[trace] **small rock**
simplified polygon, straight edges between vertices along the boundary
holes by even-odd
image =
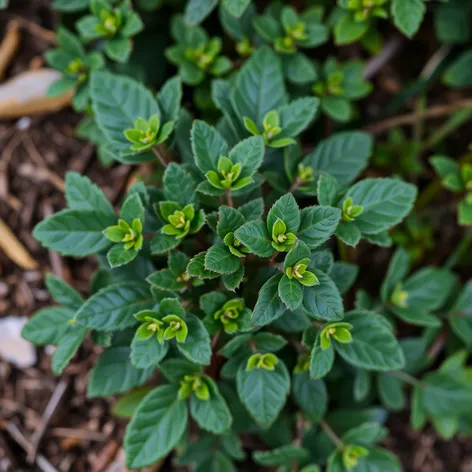
[[[21,330],[28,320],[27,317],[10,316],[5,318],[0,319],[0,356],[9,362],[20,368],[30,367],[34,365],[37,359],[35,347],[32,344],[21,337]]]

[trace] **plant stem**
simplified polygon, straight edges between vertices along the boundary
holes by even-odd
[[[342,441],[325,420],[321,420],[320,424],[323,430],[326,434],[336,446],[339,450],[344,448],[344,444]]]
[[[289,190],[289,193],[293,193],[302,183],[298,176],[295,181],[293,183]]]
[[[221,330],[220,329],[213,337],[211,343],[212,351],[214,351],[218,342],[219,338],[221,334]]]
[[[412,376],[408,374],[401,371],[390,371],[392,372],[388,372],[388,374],[399,379],[404,381],[412,385],[417,386],[421,384],[419,380]]]
[[[338,244],[339,256],[341,260],[341,261],[348,262],[349,262],[349,249],[347,245],[342,241],[339,238],[338,240]]]
[[[444,268],[451,270],[463,256],[466,252],[469,246],[472,241],[472,230],[470,227],[464,235],[459,243],[454,250],[447,259],[445,263]]]
[[[152,150],[155,155],[160,162],[166,169],[168,164],[160,149],[156,146],[151,148],[153,149]]]
[[[227,203],[229,207],[234,208],[234,203],[232,198],[231,191],[228,187],[226,190],[226,197]]]

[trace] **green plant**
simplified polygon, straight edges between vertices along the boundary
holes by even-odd
[[[96,256],[100,268],[92,279],[88,300],[59,278],[48,275],[46,284],[57,306],[38,311],[24,328],[23,337],[39,345],[56,344],[51,370],[60,375],[88,335],[103,349],[89,376],[88,397],[122,395],[112,408],[115,414],[130,419],[124,442],[128,468],[144,467],[172,454],[176,464],[198,471],[247,470],[247,461],[282,472],[401,471],[398,459],[381,445],[388,432],[385,423],[388,413],[410,407],[412,427],[419,429],[429,420],[444,439],[472,432],[472,388],[466,350],[472,343],[472,282],[462,283],[452,267],[471,241],[466,237],[441,268],[423,262],[427,251],[437,247],[431,215],[421,212],[437,194],[439,181],[424,185],[420,125],[416,123],[414,139],[397,130],[375,151],[375,167],[366,170],[374,151],[374,137],[363,128],[367,117],[360,105],[355,114],[352,101],[367,97],[374,87],[365,80],[364,62],[336,54],[320,63],[313,61],[310,50],[328,42],[332,31],[337,45],[362,39],[364,47],[378,40],[377,19],[392,16],[395,24],[410,37],[419,27],[426,5],[420,0],[308,2],[303,10],[272,1],[263,12],[257,2],[204,0],[184,2],[136,1],[134,11],[129,2],[54,0],[56,9],[85,13],[76,25],[88,47],[63,28],[58,31],[59,48],[46,54],[50,64],[65,74],[49,93],[74,89],[74,108],[88,112],[76,133],[96,144],[102,162],[151,166],[145,180],[132,185],[115,208],[98,186],[73,171],[66,174],[66,208],[37,224],[33,236],[47,248],[72,257]],[[445,187],[460,194],[459,222],[470,225],[471,164],[437,156],[430,160]],[[442,76],[446,84],[468,85],[462,58]],[[155,78],[144,55],[152,49],[152,68],[175,66],[177,76]],[[146,42],[160,14],[164,19],[159,32],[161,57]],[[447,354],[438,362],[438,347],[447,343]],[[376,255],[388,263],[380,274]],[[259,439],[251,444],[241,441],[249,435]],[[353,262],[367,252],[360,267]],[[406,181],[414,175],[420,187]]]

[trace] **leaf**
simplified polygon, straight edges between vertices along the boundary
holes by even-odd
[[[220,274],[205,269],[204,264],[206,252],[201,252],[191,259],[187,267],[187,272],[190,276],[199,278],[204,279],[208,278],[209,279],[217,278]]]
[[[231,98],[234,107],[237,111],[241,119],[246,116],[255,122],[259,129],[262,129],[262,120],[269,111],[277,109],[286,104],[286,94],[283,76],[280,61],[272,50],[265,46],[257,49],[248,61],[247,60],[237,75]]]
[[[180,382],[184,376],[188,375],[192,375],[196,374],[201,373],[201,366],[185,359],[168,359],[162,362],[159,366],[159,368],[163,374],[171,383]]]
[[[405,396],[403,392],[403,384],[400,379],[386,373],[377,375],[377,388],[380,400],[389,409],[395,411],[403,410],[405,406]]]
[[[356,280],[357,276],[359,272],[359,267],[353,264],[347,263],[340,261],[336,261],[333,265],[328,275],[333,281],[342,295],[348,291],[352,286]]]
[[[252,176],[257,169],[261,166],[264,156],[265,147],[263,138],[260,136],[253,136],[241,141],[230,151],[229,158],[234,163],[240,163],[242,167],[242,171],[241,176]]]
[[[282,316],[286,309],[279,297],[278,292],[278,286],[282,276],[280,273],[272,277],[261,287],[256,304],[253,311],[251,322],[256,326],[264,326],[273,322]]]
[[[303,463],[307,461],[309,457],[309,451],[303,447],[293,444],[288,444],[278,448],[266,451],[254,451],[252,455],[253,458],[256,463],[263,466],[268,467],[294,463]]]
[[[127,427],[124,443],[127,467],[133,469],[151,465],[161,458],[166,456],[175,446],[187,428],[188,414],[186,401],[179,400],[177,395],[178,387],[171,385],[165,385],[156,388],[148,394],[140,404],[132,420]]]
[[[271,208],[267,217],[267,227],[271,232],[273,226],[278,219],[282,220],[287,225],[287,232],[295,233],[299,230],[301,218],[300,215],[300,210],[294,197],[290,192],[277,200]]]
[[[113,415],[122,418],[127,419],[131,419],[139,405],[147,394],[154,388],[152,387],[142,387],[132,391],[118,399],[112,406],[111,410]]]
[[[33,235],[42,245],[64,255],[81,257],[100,252],[108,247],[110,243],[103,234],[103,230],[116,223],[116,217],[98,212],[94,210],[63,210],[49,217],[41,222],[34,228]]]
[[[138,253],[137,249],[125,249],[125,243],[121,243],[119,244],[114,244],[107,254],[107,259],[109,264],[111,268],[115,268],[120,267],[129,263],[137,257]]]
[[[425,312],[436,310],[442,306],[448,298],[456,282],[456,278],[449,270],[430,267],[424,267],[413,274],[404,283],[403,288],[408,294],[406,302],[408,308],[414,310],[419,310]]]
[[[371,156],[373,148],[373,140],[371,136],[366,133],[360,132],[339,132],[320,142],[316,148],[303,159],[302,163],[313,168],[315,172],[325,172],[335,177],[341,186],[345,185],[354,180],[367,165],[369,157]]]
[[[212,432],[214,434],[222,434],[230,429],[232,422],[232,417],[225,400],[220,393],[216,384],[211,378],[205,376],[205,382],[208,386],[210,391],[210,398],[207,400],[200,400],[196,395],[192,394],[190,400],[190,412],[193,418],[202,429]]]
[[[394,24],[407,36],[411,38],[418,30],[424,17],[426,11],[426,7],[423,0],[393,0],[391,7],[392,15],[394,20]]]
[[[319,178],[317,184],[317,195],[318,201],[320,205],[326,205],[331,206],[335,204],[337,200],[337,195],[339,190],[337,180],[334,176],[326,173],[322,173]]]
[[[252,253],[258,255],[256,256],[267,258],[272,256],[275,251],[271,244],[270,236],[266,226],[263,221],[258,220],[252,221],[246,223],[235,232],[235,237],[245,245]]]
[[[327,410],[328,404],[328,393],[324,382],[320,380],[311,379],[308,371],[292,374],[292,394],[295,402],[312,421],[319,422],[324,416]]]
[[[87,177],[75,172],[67,172],[65,181],[66,187],[65,197],[69,208],[76,210],[91,210],[103,213],[109,215],[115,216],[115,212],[111,204],[101,189],[96,185]]]
[[[167,167],[163,177],[164,193],[166,198],[170,201],[178,203],[182,208],[189,204],[196,204],[196,195],[195,191],[196,187],[195,183],[190,174],[185,171],[181,165],[171,162]]]
[[[58,345],[65,334],[69,326],[69,321],[74,317],[74,311],[68,308],[62,307],[50,307],[41,310],[34,314],[23,328],[21,333],[22,337],[36,345]]]
[[[76,318],[79,323],[91,329],[102,331],[113,331],[123,329],[133,325],[137,323],[133,315],[138,312],[146,309],[150,309],[154,306],[154,302],[147,284],[139,282],[126,282],[112,285],[100,290],[84,303],[77,313]]]
[[[205,256],[205,269],[222,274],[231,274],[237,271],[240,267],[240,259],[236,256],[232,254],[227,246],[221,243],[219,243],[210,247]]]
[[[287,275],[283,275],[279,283],[278,288],[278,293],[281,300],[287,307],[288,309],[293,310],[297,309],[301,304],[303,300],[304,287],[294,278],[290,279]]]
[[[341,217],[341,211],[340,209],[327,206],[313,206],[302,209],[300,225],[297,235],[298,239],[306,243],[310,249],[314,249],[328,240],[335,231]]]
[[[229,472],[234,472],[236,471],[232,463],[224,454],[219,451],[214,451],[211,455],[202,460],[194,470],[194,472],[222,472],[220,471]]]
[[[151,241],[151,254],[163,254],[175,248],[180,244],[181,240],[176,238],[172,235],[168,235],[164,234],[159,231],[154,236]]]
[[[195,163],[202,173],[206,173],[209,171],[216,170],[217,168],[219,158],[223,156],[228,156],[228,146],[226,142],[219,132],[214,127],[209,125],[205,122],[200,120],[194,120],[191,131],[191,141],[193,154],[195,159]]]
[[[84,10],[89,7],[89,0],[53,0],[53,7],[55,10],[68,12],[73,11],[71,12],[77,11]]]
[[[222,0],[222,4],[225,9],[232,15],[238,18],[241,17],[250,3],[250,0]]]
[[[342,219],[336,229],[335,234],[344,244],[354,247],[358,244],[362,237],[361,231],[354,222],[347,222]]]
[[[472,345],[472,281],[467,282],[451,310],[449,319],[453,332],[468,345]]]
[[[238,208],[238,209],[245,219],[248,221],[256,220],[262,218],[264,210],[264,202],[262,198],[258,198],[253,200],[252,200]]]
[[[87,388],[87,396],[91,398],[94,397],[104,397],[125,392],[146,382],[151,376],[154,369],[153,367],[141,370],[137,369],[131,364],[129,347],[119,346],[105,349],[92,369],[90,373],[89,382]]]
[[[289,104],[282,107],[278,110],[280,117],[280,126],[282,129],[281,133],[277,135],[277,139],[286,138],[288,137],[293,138],[299,135],[303,131],[308,128],[315,117],[319,107],[320,100],[315,97],[305,97],[294,100]]]
[[[285,271],[288,267],[294,267],[297,263],[304,259],[310,259],[311,252],[307,245],[303,241],[297,240],[293,247],[287,254],[285,258],[283,267]]]
[[[198,364],[209,365],[211,360],[212,352],[209,335],[202,321],[194,315],[188,314],[185,319],[188,327],[188,335],[184,343],[177,343],[177,347],[184,356],[191,361]]]
[[[202,22],[212,11],[216,7],[218,0],[188,0],[188,2],[185,11],[185,22],[189,25],[196,25]]]
[[[77,310],[81,306],[84,301],[81,295],[72,287],[64,281],[58,277],[52,274],[47,274],[45,279],[45,283],[48,290],[52,297],[57,303],[73,310]]]
[[[69,326],[65,334],[61,339],[57,348],[52,357],[51,369],[55,375],[60,375],[67,366],[76,353],[86,336],[88,331],[87,328],[77,325],[69,325]]]
[[[157,97],[158,104],[162,115],[161,118],[162,123],[164,123],[172,121],[177,122],[179,117],[179,113],[180,109],[183,92],[182,87],[182,81],[178,75],[167,80],[162,87]]]
[[[321,349],[320,343],[320,339],[319,334],[316,339],[311,352],[310,361],[310,377],[313,379],[319,379],[323,377],[328,374],[332,367],[335,359],[333,344],[326,350]]]
[[[467,50],[460,55],[447,69],[443,77],[444,83],[449,86],[455,88],[459,88],[466,87],[472,85],[472,74],[471,70],[472,64],[472,50]]]
[[[254,336],[254,343],[257,349],[261,351],[268,352],[276,352],[280,350],[287,345],[287,341],[284,337],[267,332],[260,332]]]
[[[355,219],[355,223],[362,233],[375,234],[387,230],[401,221],[411,210],[417,194],[417,188],[413,185],[405,183],[396,179],[386,178],[367,178],[350,187],[345,198],[352,197],[354,205],[360,205],[364,208],[362,214]]]
[[[231,291],[235,291],[235,289],[239,287],[242,282],[244,278],[245,270],[245,266],[241,264],[240,265],[237,271],[231,274],[224,274],[220,277],[226,289]]]
[[[269,427],[277,418],[280,411],[284,405],[290,388],[290,378],[287,370],[283,362],[279,361],[274,371],[270,371],[256,368],[247,373],[245,362],[238,369],[236,380],[238,395],[249,413],[259,425],[265,428]]]
[[[140,340],[135,336],[131,344],[131,364],[138,369],[146,369],[152,367],[156,367],[159,362],[166,356],[169,347],[169,343],[165,342],[161,344],[157,339],[157,336],[153,336],[149,339],[145,340]]]
[[[234,232],[241,226],[245,223],[245,219],[239,210],[222,205],[219,209],[219,216],[217,230],[219,236],[222,240],[229,233]]]
[[[344,321],[351,324],[353,328],[351,332],[352,336],[352,342],[344,344],[333,341],[336,351],[343,357],[345,361],[357,367],[373,370],[384,371],[402,369],[405,363],[404,355],[401,348],[390,327],[382,317],[372,312],[361,310],[355,310],[345,313]]]
[[[176,280],[176,276],[168,269],[162,269],[151,274],[147,279],[149,283],[158,287],[163,290],[176,291],[181,290],[186,284],[181,283]],[[185,270],[181,272],[182,274]]]
[[[123,133],[127,129],[134,128],[134,123],[137,118],[141,117],[147,120],[159,112],[158,106],[151,92],[139,82],[125,76],[99,71],[92,74],[90,82],[90,88],[92,100],[92,105],[98,126],[104,133],[108,141],[118,146],[120,150],[128,150],[131,144]]]
[[[405,278],[409,270],[409,256],[407,251],[402,248],[398,248],[393,255],[388,268],[387,273],[381,286],[381,298],[384,303],[388,301],[396,286],[400,282]]]
[[[365,36],[370,28],[371,22],[369,21],[356,21],[353,14],[346,10],[337,20],[334,29],[335,45],[345,45],[359,40]]]
[[[309,287],[305,287],[302,307],[309,316],[316,319],[320,319],[328,321],[338,321],[343,319],[343,305],[342,298],[337,287],[331,279],[323,272],[315,268],[313,272],[317,277],[319,281],[319,285]]]

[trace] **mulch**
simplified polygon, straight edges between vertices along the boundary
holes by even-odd
[[[28,316],[52,302],[44,285],[44,274],[54,272],[86,295],[90,278],[96,267],[93,259],[78,260],[61,256],[40,247],[31,235],[34,225],[48,215],[64,207],[63,181],[66,170],[75,170],[88,176],[102,188],[113,203],[118,202],[135,169],[120,164],[104,171],[96,159],[93,147],[74,137],[74,127],[81,118],[69,109],[56,114],[0,123],[0,216],[39,264],[38,270],[23,270],[12,262],[0,250],[0,316]],[[86,399],[87,374],[101,350],[87,339],[79,353],[60,379],[50,372],[50,354],[44,349],[38,349],[38,362],[34,367],[22,369],[0,359],[0,472],[43,471],[105,472],[120,453],[120,445],[126,423],[110,415],[110,399]],[[384,444],[401,457],[406,472],[472,472],[472,442],[460,437],[449,442],[441,441],[430,427],[423,432],[413,432],[409,427],[407,414],[390,418],[391,434]],[[53,30],[54,20],[47,0],[16,1],[8,13],[0,13],[0,36],[12,13],[21,15],[33,22]],[[25,31],[20,49],[8,72],[8,77],[42,63],[41,55],[50,45],[44,40]],[[459,236],[448,229],[443,247],[451,246]],[[152,470],[179,470],[166,463]],[[380,257],[379,265],[385,264],[385,257]]]

